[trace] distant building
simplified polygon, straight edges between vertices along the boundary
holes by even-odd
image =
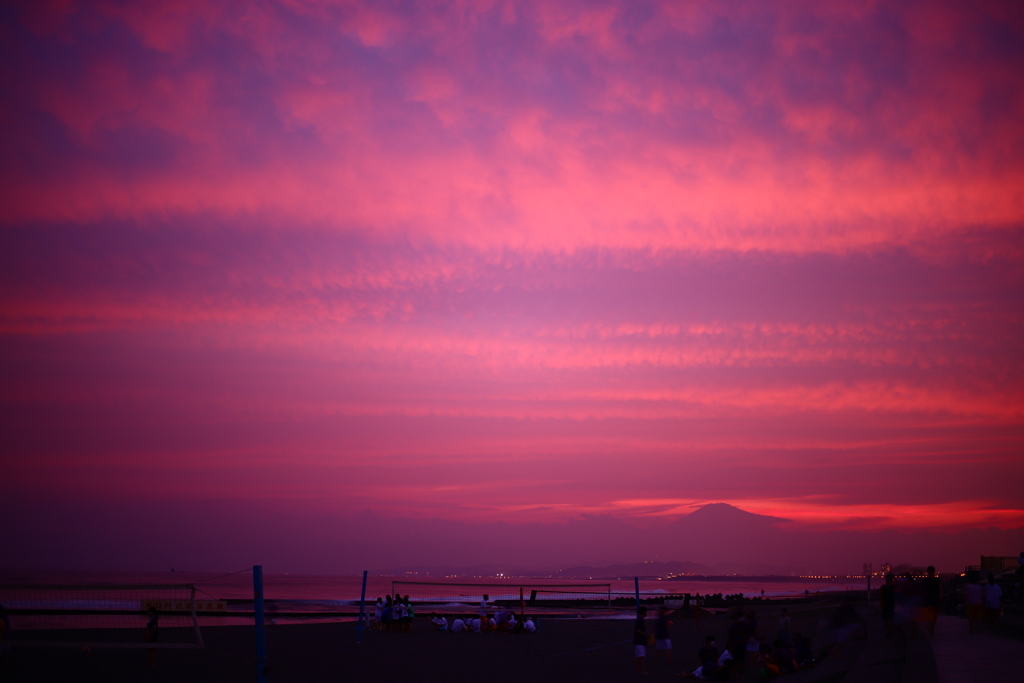
[[[1014,556],[1007,557],[1005,556],[981,556],[980,570],[984,573],[990,572],[997,575],[1005,571],[1015,570],[1020,566],[1018,557]]]
[[[888,562],[882,564],[880,570],[882,575],[884,575],[892,573],[892,564]]]

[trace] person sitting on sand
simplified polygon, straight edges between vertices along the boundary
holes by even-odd
[[[715,645],[715,637],[709,634],[705,639],[705,646],[699,650],[698,656],[701,666],[701,671],[700,676],[703,678],[710,678],[714,675],[718,668],[719,653]]]
[[[453,619],[451,628],[451,632],[455,633],[460,632],[467,631],[467,626],[464,620],[460,617]]]
[[[495,626],[497,631],[511,631],[515,625],[515,613],[512,611],[504,610],[498,612],[495,616]]]
[[[767,636],[762,636],[759,642],[756,658],[759,663],[764,663],[773,659],[774,649],[768,641]]]
[[[437,615],[436,613],[431,613],[430,623],[434,626],[434,630],[443,632],[447,631],[448,623],[445,617]]]
[[[685,672],[677,675],[681,678],[693,678],[709,680],[720,679],[725,672],[723,671],[719,653],[715,645],[715,640],[713,635],[707,635],[705,639],[705,645],[698,652],[698,658],[700,662],[700,666],[691,673]]]
[[[763,661],[763,668],[761,672],[761,677],[766,677],[773,678],[780,675],[791,673],[796,670],[796,665],[780,640],[776,640],[774,644],[765,643],[770,651]]]
[[[480,633],[482,629],[482,618],[474,618],[468,621],[468,625],[471,631],[476,633]]]
[[[538,629],[536,622],[532,618],[526,617],[523,622],[523,631],[527,633],[535,633]]]
[[[816,663],[811,647],[811,643],[809,639],[805,638],[800,634],[794,635],[795,653],[794,658],[799,668],[804,668],[813,667]]]

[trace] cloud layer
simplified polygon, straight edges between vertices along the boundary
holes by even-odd
[[[5,484],[46,500],[256,500],[343,515],[369,509],[392,515],[460,520],[557,521],[588,512],[642,519],[671,518],[712,500],[827,527],[944,529],[1021,526],[1024,429],[1024,194],[1024,26],[1012,3],[689,6],[672,3],[293,3],[30,3],[0,13],[0,52],[9,67],[0,78],[0,320]]]

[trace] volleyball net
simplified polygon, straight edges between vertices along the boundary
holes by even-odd
[[[494,583],[472,582],[416,581],[392,581],[392,594],[407,595],[412,602],[453,609],[468,606],[475,606],[486,598],[493,605],[517,608],[521,605],[532,608],[541,607],[579,607],[611,607],[611,583],[596,583],[576,584],[539,582],[531,581]]]
[[[225,612],[225,601],[197,598],[195,584],[160,584],[151,585],[0,585],[0,604],[10,626],[5,641],[12,645],[34,645],[80,647],[157,648],[202,648],[203,644],[198,618],[200,614]]]

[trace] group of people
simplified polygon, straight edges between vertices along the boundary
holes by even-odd
[[[489,631],[513,633],[534,633],[538,631],[537,621],[527,616],[517,619],[515,612],[510,610],[501,610],[493,614],[487,613],[482,616],[469,617],[450,615],[451,622],[448,617],[432,613],[430,621],[436,631],[445,632],[472,632],[476,633]]]
[[[884,584],[879,592],[880,605],[887,632],[891,638],[895,622],[916,619],[930,636],[934,636],[937,619],[942,606],[942,584],[933,566],[928,566],[926,577],[917,582],[909,572],[898,582],[892,574],[886,575]],[[982,582],[979,571],[970,571],[962,592],[964,611],[969,623],[969,632],[973,633],[982,622],[995,629],[1002,609],[1003,592],[992,572],[988,573],[986,581]]]
[[[698,653],[699,665],[693,672],[683,672],[679,677],[709,680],[725,680],[735,673],[741,676],[747,663],[755,663],[761,666],[763,674],[769,677],[791,672],[815,664],[809,641],[798,634],[791,635],[791,621],[787,609],[783,607],[779,622],[778,634],[774,641],[769,641],[768,637],[759,634],[756,613],[752,610],[745,613],[739,610],[733,613],[725,649],[721,652],[716,648],[714,636],[708,635]],[[648,646],[654,644],[656,658],[661,657],[669,663],[672,647],[669,629],[671,625],[669,610],[665,607],[660,608],[653,635],[648,633],[646,625],[647,607],[639,606],[633,637],[637,671],[646,674],[645,658]]]
[[[415,609],[408,595],[402,596],[397,593],[393,597],[387,594],[384,599],[378,597],[375,605],[370,624],[371,629],[385,631],[410,631],[415,615]]]
[[[522,615],[519,619],[513,610],[502,609],[492,612],[489,602],[489,596],[485,594],[480,604],[477,617],[450,615],[446,616],[431,612],[430,621],[435,631],[448,632],[482,632],[489,631],[523,633],[536,633],[539,629],[538,620]],[[371,629],[385,631],[410,631],[415,615],[415,608],[408,595],[402,596],[396,593],[393,597],[387,594],[384,598],[378,597],[371,617]]]
[[[909,571],[898,584],[895,580],[894,575],[890,573],[885,575],[885,582],[879,591],[879,602],[883,620],[885,624],[888,636],[892,637],[895,623],[900,616],[904,620],[914,619],[920,622],[930,636],[934,637],[935,627],[942,604],[942,585],[934,566],[928,566],[926,577],[918,583]],[[902,614],[896,613],[899,607]]]
[[[963,589],[964,611],[969,623],[969,632],[974,633],[980,621],[993,630],[998,623],[1002,608],[1003,590],[996,581],[992,572],[988,573],[987,580],[982,584],[980,580],[980,572],[970,572],[968,576],[968,582]]]

